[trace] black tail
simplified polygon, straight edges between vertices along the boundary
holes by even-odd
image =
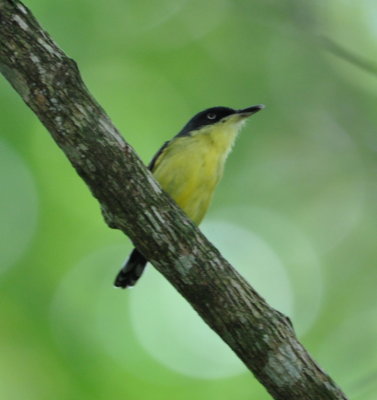
[[[115,280],[114,285],[121,288],[126,288],[130,286],[134,286],[137,281],[141,276],[145,268],[147,261],[142,254],[139,253],[137,249],[134,249],[125,264],[119,272]]]

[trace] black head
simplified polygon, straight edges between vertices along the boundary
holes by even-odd
[[[236,111],[233,109],[226,107],[213,107],[200,112],[190,119],[188,123],[182,129],[177,136],[183,136],[188,134],[192,131],[196,130],[206,125],[211,125],[230,115],[234,114]]]
[[[221,121],[225,121],[225,118],[231,115],[238,114],[247,117],[264,108],[264,105],[259,105],[251,107],[245,109],[237,110],[227,107],[213,107],[200,112],[193,117],[183,128],[178,134],[177,136],[182,136],[189,135],[193,131],[197,130],[207,125],[212,125],[216,123]]]

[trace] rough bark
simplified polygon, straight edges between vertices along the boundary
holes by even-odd
[[[0,71],[46,127],[99,202],[107,224],[112,228],[120,229],[129,236],[135,245],[187,300],[204,320],[235,352],[275,399],[293,400],[347,399],[329,376],[325,374],[299,342],[288,319],[268,305],[219,253],[161,190],[159,186],[128,144],[124,140],[103,110],[90,94],[82,81],[76,63],[65,55],[42,29],[26,7],[16,0],[0,0]]]

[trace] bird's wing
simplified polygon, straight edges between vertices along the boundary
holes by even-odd
[[[170,142],[171,141],[168,141],[163,144],[163,145],[154,156],[148,166],[148,169],[153,172],[158,163],[160,156],[163,154],[167,147]]]

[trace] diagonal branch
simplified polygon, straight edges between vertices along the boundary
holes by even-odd
[[[367,72],[376,76],[377,74],[377,64],[371,60],[366,58],[343,46],[338,43],[329,37],[325,36],[319,36],[320,43],[328,51],[334,55],[363,70]]]
[[[230,265],[162,191],[149,172],[113,125],[104,111],[88,92],[81,78],[75,62],[67,57],[41,28],[29,11],[18,0],[0,0],[0,70],[18,93],[46,127],[99,202],[106,221],[110,227],[122,230],[146,257],[175,287],[189,302],[204,320],[236,353],[276,400],[346,399],[345,395],[312,359],[297,339],[288,319],[268,305]]]

